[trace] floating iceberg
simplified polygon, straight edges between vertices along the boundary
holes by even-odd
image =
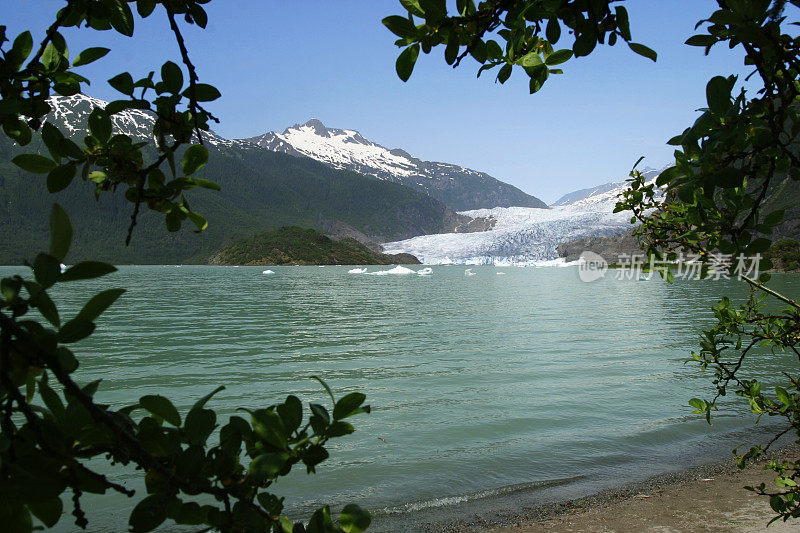
[[[404,275],[417,274],[414,270],[399,265],[389,270],[367,273],[370,275],[384,276],[385,275]]]
[[[275,272],[271,270],[268,269],[263,271],[262,274],[268,275],[270,274],[274,274]]]
[[[416,273],[421,276],[427,276],[432,274],[433,270],[432,268],[428,267],[416,271],[418,272]]]
[[[472,276],[476,275],[475,271],[474,273],[471,268],[469,268],[465,270],[464,275],[467,276]],[[467,264],[469,264],[468,262]]]
[[[363,274],[367,272],[367,268],[354,268],[347,271],[350,274]]]
[[[497,275],[506,275],[506,272],[496,272]]]

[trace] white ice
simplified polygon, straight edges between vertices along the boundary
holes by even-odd
[[[417,274],[414,270],[399,265],[391,269],[383,271],[371,272],[368,274],[373,275],[381,276],[388,275],[404,275]]]

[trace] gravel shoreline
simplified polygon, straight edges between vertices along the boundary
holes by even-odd
[[[745,485],[771,484],[776,474],[763,470],[766,458],[742,471],[737,468],[732,457],[672,473],[657,474],[642,481],[602,490],[585,496],[529,506],[521,502],[511,510],[507,507],[501,510],[472,501],[468,511],[446,520],[437,515],[377,517],[374,531],[383,532],[469,533],[479,531],[496,533],[599,532],[707,532],[787,533],[800,531],[800,523],[775,523],[766,530],[766,524],[774,515],[766,499],[743,489]],[[800,447],[788,445],[768,456],[800,458]]]

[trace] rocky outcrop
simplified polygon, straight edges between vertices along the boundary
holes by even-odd
[[[582,252],[587,251],[593,252],[603,257],[607,262],[612,263],[618,262],[621,255],[629,255],[643,253],[640,246],[637,238],[633,234],[633,229],[619,235],[614,236],[581,238],[576,240],[561,244],[557,248],[558,255],[568,261],[573,261],[577,260]]]

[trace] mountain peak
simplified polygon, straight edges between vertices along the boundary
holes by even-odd
[[[313,118],[309,120],[302,126],[308,126],[317,130],[327,131],[328,129],[319,119]]]
[[[312,119],[302,124],[296,124],[280,134],[270,132],[248,140],[266,149],[314,159],[335,168],[344,169],[383,180],[394,181],[434,197],[457,210],[472,209],[484,207],[502,207],[515,206],[547,208],[542,201],[523,192],[484,173],[451,164],[420,160],[400,148],[391,150],[364,137],[356,130],[326,127],[319,119]]]

